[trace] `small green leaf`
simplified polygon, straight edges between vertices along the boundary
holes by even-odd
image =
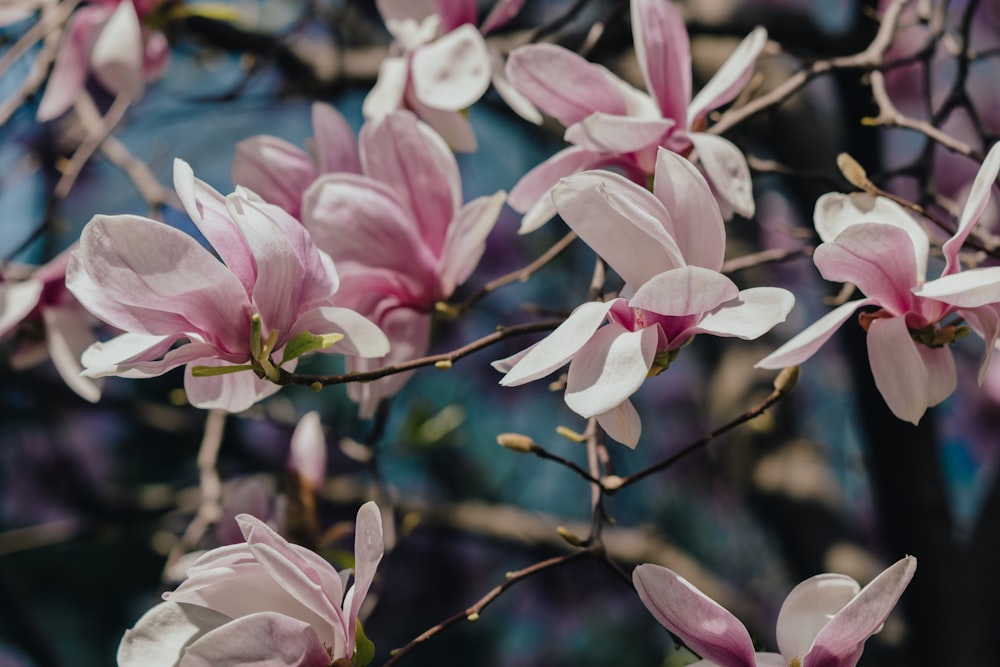
[[[356,623],[355,651],[354,660],[355,667],[365,667],[375,658],[375,647],[373,642],[366,637],[360,619]]]
[[[343,334],[337,333],[322,335],[316,335],[306,331],[296,336],[286,344],[283,355],[282,363],[289,361],[307,353],[328,348],[345,337]]]
[[[195,366],[190,369],[194,377],[208,377],[224,375],[253,369],[252,365],[248,364],[243,365],[221,366]]]

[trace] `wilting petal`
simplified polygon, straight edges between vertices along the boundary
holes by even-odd
[[[324,667],[330,663],[330,659],[314,628],[307,623],[278,613],[263,612],[236,619],[204,635],[189,645],[184,653],[184,667],[243,667],[250,665],[261,667]]]
[[[306,479],[314,490],[321,490],[326,476],[326,441],[321,425],[319,413],[311,410],[300,419],[291,439],[288,467]]]
[[[317,172],[312,159],[301,149],[279,138],[267,135],[260,135],[240,141],[236,144],[232,170],[233,183],[249,188],[268,202],[279,206],[294,216],[299,216],[304,188],[316,178]]]
[[[337,307],[322,307],[304,313],[291,328],[293,335],[306,331],[318,335],[337,333],[345,336],[331,347],[321,351],[365,357],[380,357],[388,353],[390,348],[389,341],[383,332],[372,322],[353,310]]]
[[[690,44],[686,28],[678,10],[672,3],[659,0],[634,0],[631,4],[631,17],[636,55],[647,89],[657,100],[663,116],[686,127],[688,104],[692,96]]]
[[[498,0],[493,6],[480,27],[481,33],[485,35],[494,30],[506,24],[516,16],[524,4],[525,0]]]
[[[725,138],[705,133],[692,133],[688,136],[698,152],[698,159],[715,191],[728,207],[743,217],[752,218],[755,212],[751,176],[745,157],[737,147]]]
[[[687,264],[718,271],[723,263],[726,244],[726,236],[721,212],[704,178],[688,160],[668,150],[660,149],[657,154],[653,191],[670,215],[673,221],[671,233]]]
[[[89,51],[93,35],[110,16],[112,9],[107,6],[90,5],[81,8],[74,12],[67,23],[46,88],[38,107],[36,118],[41,122],[51,120],[61,115],[72,106],[85,85],[90,62]]]
[[[144,87],[143,56],[143,44],[142,29],[134,6],[130,0],[121,0],[101,30],[91,49],[90,62],[95,78],[108,90],[116,94],[128,94],[134,101],[141,97]]]
[[[985,159],[977,174],[964,207],[959,224],[953,236],[941,247],[947,262],[942,276],[957,272],[961,268],[958,261],[958,254],[962,246],[988,206],[992,189],[1000,169],[1000,144],[994,144]]]
[[[748,341],[758,338],[779,323],[784,321],[794,305],[794,295],[783,288],[759,287],[740,291],[737,299],[733,302],[723,304],[716,310],[703,317],[695,330],[719,336],[734,336]]]
[[[133,628],[125,632],[118,650],[117,663],[119,667],[178,667],[186,646],[231,620],[228,616],[208,608],[169,601],[158,604],[148,611],[138,620]]]
[[[311,115],[313,131],[312,147],[315,153],[314,157],[321,174],[342,172],[357,173],[361,171],[357,140],[353,131],[344,118],[333,106],[316,101],[311,108]]]
[[[45,284],[41,280],[29,280],[21,282],[0,282],[0,336],[4,335],[13,329],[33,311],[39,302]]]
[[[613,80],[615,76],[604,68],[593,64],[577,54],[562,47],[549,44],[531,44],[514,49],[507,58],[506,76],[521,93],[546,114],[555,118],[563,125],[567,127],[582,120],[592,113],[597,112],[625,116],[627,112],[621,93]]]
[[[692,650],[713,663],[730,667],[755,667],[756,663],[751,639],[745,627],[729,612],[705,595],[686,580],[667,568],[649,564],[641,564],[633,572],[633,582],[643,604],[662,625],[678,637]]]
[[[818,320],[766,357],[755,364],[755,368],[778,369],[802,363],[816,352],[832,335],[858,308],[874,303],[869,299],[862,299],[844,303]]]
[[[780,652],[789,661],[795,658],[801,660],[807,654],[820,630],[859,592],[860,587],[856,581],[850,577],[838,574],[820,574],[805,580],[792,589],[782,605],[778,617],[776,630],[777,642]]]
[[[525,174],[510,192],[507,204],[516,211],[525,214],[518,233],[523,234],[534,231],[556,214],[554,205],[551,201],[551,191],[562,178],[589,169],[595,168],[609,162],[609,157],[605,155],[573,146],[560,151]]]
[[[45,326],[46,342],[50,356],[61,377],[73,391],[86,400],[93,403],[99,400],[101,392],[100,383],[81,374],[84,370],[80,360],[85,350],[95,342],[95,336],[84,312],[77,306],[63,308],[49,307],[42,309],[42,315]]]
[[[409,75],[409,64],[407,59],[403,57],[388,57],[383,59],[379,67],[379,74],[376,82],[365,98],[362,108],[363,114],[366,119],[378,118],[393,112],[401,108]]]
[[[514,356],[519,358],[500,381],[502,386],[517,386],[544,377],[566,363],[588,342],[604,321],[611,308],[619,299],[606,302],[587,302],[576,308],[562,324],[526,352]],[[503,369],[507,360],[499,360],[492,363],[494,368]]]
[[[910,335],[903,317],[875,318],[869,326],[867,337],[869,360],[876,386],[894,415],[916,425],[929,406],[929,373],[922,357]]]
[[[665,225],[672,227],[671,217],[662,204],[652,193],[620,176],[609,172],[590,171],[564,178],[553,191],[553,200],[558,211],[568,225],[634,289],[663,271],[686,265],[681,252]]]
[[[819,633],[811,650],[803,663],[803,667],[852,667],[855,663],[844,658],[860,655],[864,642],[879,630],[911,579],[916,569],[916,558],[908,556],[890,566],[859,592]]]
[[[476,268],[485,250],[487,238],[494,226],[506,199],[506,192],[500,191],[491,196],[480,197],[465,205],[448,227],[438,269],[441,297],[448,298],[457,286],[463,283]]]
[[[637,331],[629,331],[616,322],[612,322],[598,330],[577,353],[570,364],[564,398],[568,407],[582,416],[587,418],[608,412],[628,399],[642,384],[646,378],[655,356],[659,333],[656,327],[647,327]]]
[[[894,315],[903,315],[911,310],[914,300],[911,289],[920,284],[923,276],[918,276],[914,257],[910,252],[909,238],[903,230],[891,225],[875,223],[860,223],[849,227],[839,234],[834,242],[821,244],[814,253],[814,262],[826,280],[853,283],[867,296]]]
[[[716,73],[694,98],[689,107],[687,116],[689,127],[694,125],[697,120],[706,113],[731,101],[745,86],[752,74],[757,58],[767,41],[767,33],[763,27],[758,27],[745,37]]]
[[[661,315],[672,316],[697,315],[714,309],[720,305],[737,297],[739,291],[736,285],[727,277],[715,271],[695,266],[688,266],[669,270],[655,276],[640,286],[633,297],[629,300],[629,306],[641,308]]]
[[[567,128],[564,137],[566,141],[591,151],[618,154],[629,153],[656,146],[660,143],[665,134],[676,124],[671,119],[645,118],[607,114],[598,112],[590,115]]]
[[[863,223],[878,223],[896,226],[906,232],[912,243],[917,275],[922,279],[926,276],[927,259],[929,246],[927,234],[921,226],[901,207],[891,200],[881,197],[875,197],[867,193],[853,193],[849,195],[837,193],[828,193],[821,196],[817,201],[814,212],[815,227],[821,239],[825,242],[835,241],[839,234],[852,225]],[[903,252],[901,247],[895,252]]]
[[[384,542],[381,516],[378,507],[373,501],[368,501],[358,510],[355,534],[355,555],[354,584],[347,593],[344,600],[345,620],[347,624],[347,646],[354,646],[356,625],[361,605],[367,594],[384,551]]]
[[[418,49],[413,55],[411,65],[412,78],[415,94],[422,103],[430,107],[452,111],[457,111],[467,108],[477,101],[489,87],[491,76],[490,60],[485,42],[475,25],[464,24],[433,42]]]
[[[914,294],[919,297],[932,299],[963,308],[974,308],[1000,302],[1000,267],[991,267],[977,268],[944,276],[936,280],[929,281],[913,290]]]

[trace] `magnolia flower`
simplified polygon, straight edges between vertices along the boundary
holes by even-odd
[[[28,368],[50,357],[65,383],[81,397],[95,403],[101,395],[100,382],[81,375],[80,355],[97,340],[93,332],[96,321],[67,290],[65,284],[66,268],[75,246],[66,250],[47,264],[33,269],[26,279],[16,282],[0,282],[0,339],[16,331],[23,334],[12,353],[10,361],[13,367],[19,369]]]
[[[653,193],[609,171],[589,171],[563,179],[552,193],[556,208],[567,224],[625,280],[624,296],[604,302],[591,302],[581,305],[547,337],[526,350],[492,365],[506,374],[499,383],[511,387],[536,380],[570,362],[565,395],[566,405],[585,418],[594,417],[611,437],[634,448],[642,430],[639,417],[629,398],[647,378],[664,370],[688,341],[699,333],[755,339],[783,320],[795,302],[790,292],[779,288],[763,287],[741,290],[721,272],[726,234],[720,210],[703,178],[690,162],[664,149],[658,154]]]
[[[667,0],[632,0],[631,15],[636,54],[649,95],[637,90],[604,68],[590,63],[572,51],[552,44],[531,44],[513,50],[505,67],[509,81],[533,103],[567,127],[565,139],[573,145],[555,154],[523,177],[510,192],[509,205],[524,215],[520,233],[534,231],[555,214],[548,194],[560,178],[587,169],[609,166],[620,168],[631,179],[644,184],[654,168],[659,146],[687,156],[694,152],[728,219],[733,211],[750,218],[754,212],[750,173],[743,154],[729,140],[703,132],[708,112],[730,102],[750,79],[757,57],[767,41],[766,31],[759,27],[748,35],[703,89],[692,100],[691,57],[687,32],[678,10]]]
[[[992,185],[1000,168],[1000,144],[989,153],[974,182],[955,233],[943,246],[946,263],[941,279],[925,284],[929,245],[927,234],[901,207],[889,200],[865,194],[826,194],[817,201],[814,217],[816,230],[823,242],[814,252],[814,262],[826,280],[853,283],[867,297],[845,303],[821,318],[756,365],[761,368],[778,368],[798,364],[811,357],[858,308],[874,305],[878,310],[860,314],[859,321],[866,330],[868,353],[875,384],[894,416],[917,425],[927,408],[938,404],[954,392],[957,385],[955,364],[949,345],[969,330],[960,326],[962,318],[986,340],[986,352],[978,377],[982,384],[1000,328],[1000,290],[982,290],[983,279],[992,269],[961,272],[957,253],[987,207]]]
[[[461,180],[455,158],[441,138],[409,112],[403,111],[366,123],[360,135],[362,174],[329,174],[321,177],[305,192],[302,219],[318,246],[329,253],[340,270],[342,284],[337,303],[357,310],[380,326],[392,343],[391,353],[379,359],[349,359],[351,370],[364,370],[416,358],[426,353],[429,342],[431,315],[436,303],[446,299],[471,275],[484,251],[486,240],[501,210],[505,195],[502,191],[462,204]],[[372,416],[379,399],[396,394],[410,374],[396,374],[373,382],[350,384],[349,391],[364,418]]]
[[[347,572],[338,572],[316,553],[287,542],[258,518],[244,514],[237,517],[246,543],[213,549],[199,557],[188,571],[188,578],[173,592],[164,594],[165,601],[144,614],[122,638],[117,657],[119,667],[233,667],[251,665],[329,667],[338,660],[353,661],[359,667],[366,663],[358,650],[358,614],[383,554],[383,534],[379,511],[374,502],[368,502],[358,511],[356,528],[354,584],[345,592]]]
[[[162,0],[95,0],[73,13],[66,25],[65,30],[46,89],[37,111],[38,121],[52,120],[68,110],[83,91],[89,73],[93,74],[100,85],[115,95],[125,94],[135,100],[142,96],[145,83],[159,78],[165,71],[170,59],[169,45],[163,33],[145,26],[140,22],[158,7]]]
[[[277,206],[269,205],[244,189],[225,197],[195,177],[189,165],[177,159],[174,166],[174,185],[185,209],[222,261],[191,237],[167,225],[135,215],[95,216],[82,231],[79,250],[72,255],[67,271],[67,287],[92,314],[127,333],[89,348],[81,358],[88,376],[155,377],[184,364],[189,368],[184,381],[189,401],[200,408],[216,407],[237,413],[278,390],[281,365],[293,368],[297,358],[306,352],[333,351],[362,356],[382,356],[388,352],[388,340],[378,328],[356,312],[332,304],[339,280],[330,257],[316,247],[301,224]]]
[[[539,112],[505,80],[501,55],[487,46],[483,36],[513,19],[525,0],[499,0],[479,28],[475,26],[478,10],[477,0],[377,0],[376,4],[394,40],[390,56],[382,61],[376,83],[364,101],[363,112],[366,118],[373,119],[404,108],[411,110],[432,127],[457,151],[476,151],[476,140],[469,123],[462,111],[480,99],[492,81],[497,91],[514,110],[525,118],[535,120]]]
[[[909,555],[890,566],[862,589],[853,578],[838,574],[820,574],[801,582],[789,593],[779,612],[776,631],[779,653],[755,652],[749,633],[736,617],[670,569],[652,564],[638,565],[633,572],[633,582],[642,602],[661,624],[703,658],[689,667],[854,667],[860,658],[866,639],[878,632],[915,572],[917,559]]]

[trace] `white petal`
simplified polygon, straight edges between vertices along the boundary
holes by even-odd
[[[492,74],[489,55],[483,37],[474,25],[465,24],[427,45],[420,48],[413,54],[411,67],[414,90],[417,97],[423,104],[433,108],[451,111],[458,111],[469,107],[479,99],[488,88]]]
[[[178,667],[185,647],[209,632],[231,620],[228,616],[204,607],[173,602],[163,602],[153,607],[140,618],[132,629],[126,631],[118,650],[117,663],[119,667]]]
[[[847,576],[838,574],[820,574],[805,580],[796,586],[786,598],[779,612],[776,629],[777,643],[781,654],[788,660],[795,658],[802,659],[810,649],[818,633],[860,590],[860,585],[853,579]]]
[[[708,178],[719,197],[735,212],[746,218],[752,218],[755,212],[751,176],[745,157],[739,149],[728,140],[718,136],[704,133],[691,133],[689,137],[698,152],[698,158]]]
[[[641,421],[638,413],[630,400],[626,400],[617,406],[606,412],[596,415],[597,422],[606,433],[612,438],[631,448],[635,448],[641,435]]]
[[[697,327],[699,331],[720,336],[732,336],[747,340],[752,340],[758,338],[779,323],[784,321],[794,305],[794,296],[788,291],[781,288],[767,287],[758,287],[741,291],[735,301],[724,304],[716,310],[702,318]]]
[[[638,331],[629,331],[614,321],[597,331],[586,344],[575,355],[569,369],[565,399],[567,406],[582,416],[587,418],[608,412],[628,399],[642,384],[646,378],[654,357],[658,340],[658,331],[656,327],[647,327]]]

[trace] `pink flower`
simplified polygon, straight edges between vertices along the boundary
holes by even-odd
[[[342,283],[337,302],[368,316],[384,330],[392,344],[391,352],[378,360],[349,359],[351,370],[361,370],[420,357],[427,351],[433,305],[451,296],[457,286],[469,277],[484,252],[486,240],[502,207],[505,195],[503,191],[462,204],[461,180],[455,158],[441,138],[409,112],[401,111],[364,124],[360,137],[362,174],[330,174],[320,177],[304,194],[303,221],[319,247],[327,251],[339,267]],[[350,395],[359,403],[362,416],[371,417],[379,400],[398,392],[410,374],[398,374],[377,381],[349,386]]]
[[[585,418],[594,417],[611,437],[634,448],[642,431],[639,417],[629,398],[648,377],[663,371],[698,332],[753,340],[783,320],[795,302],[789,291],[764,286],[740,291],[731,280],[719,272],[723,262],[725,232],[721,213],[703,177],[691,163],[664,148],[658,154],[653,193],[618,175],[600,171],[589,171],[563,179],[552,193],[556,209],[568,225],[625,280],[624,297],[580,305],[554,332],[528,349],[492,365],[506,374],[499,383],[511,387],[538,379],[569,363],[565,400],[568,407]]]
[[[756,59],[768,39],[762,27],[750,33],[702,90],[692,99],[690,52],[687,32],[678,10],[667,0],[632,0],[631,19],[637,57],[649,95],[637,90],[605,69],[560,46],[545,44],[526,45],[511,52],[505,70],[513,86],[544,112],[566,125],[565,139],[573,145],[559,152],[525,175],[511,191],[509,204],[524,215],[520,232],[534,231],[555,214],[548,194],[560,178],[587,169],[610,166],[621,168],[628,177],[642,184],[654,170],[658,147],[689,156],[693,150],[728,219],[733,211],[750,218],[754,211],[750,174],[743,154],[729,140],[703,132],[708,112],[730,102],[750,79]]]
[[[189,402],[199,407],[217,407],[237,413],[276,391],[280,366],[294,367],[295,360],[305,352],[324,351],[363,356],[382,356],[388,352],[388,341],[377,327],[352,310],[334,306],[333,297],[338,287],[338,276],[328,255],[315,246],[303,226],[284,211],[243,190],[225,197],[195,177],[187,164],[177,159],[174,171],[175,188],[186,210],[222,261],[191,237],[167,225],[135,215],[95,216],[83,230],[79,250],[72,255],[67,271],[67,287],[92,314],[127,333],[89,348],[81,358],[88,376],[155,377],[184,364],[189,368],[184,380]]]
[[[174,592],[163,594],[166,601],[150,609],[125,634],[118,650],[118,667],[234,667],[248,665],[327,667],[339,659],[356,660],[358,614],[383,554],[382,523],[376,503],[368,502],[357,512],[354,583],[344,594],[347,572],[338,572],[317,554],[287,542],[260,520],[245,514],[237,517],[246,543],[214,549],[199,557],[188,571],[188,577]]]
[[[145,82],[157,79],[164,73],[170,58],[169,45],[163,33],[144,26],[140,22],[159,5],[159,0],[145,0],[134,3],[130,0],[98,0],[77,10],[68,21],[45,92],[37,110],[37,120],[44,121],[54,119],[69,109],[84,88],[88,74],[93,74],[100,85],[115,95],[128,94],[134,101],[142,96]]]
[[[703,658],[690,667],[854,667],[862,654],[866,639],[878,632],[915,572],[916,558],[907,556],[893,564],[862,589],[851,577],[838,574],[820,574],[801,582],[787,596],[778,615],[776,633],[779,653],[756,652],[746,628],[730,613],[672,570],[654,564],[641,564],[633,571],[633,581],[642,602],[661,624]]]
[[[814,262],[826,280],[854,283],[867,297],[845,303],[821,318],[756,365],[762,368],[778,368],[798,364],[811,357],[858,308],[877,305],[878,310],[858,317],[866,332],[869,359],[875,383],[891,411],[900,419],[917,424],[929,406],[936,405],[953,393],[957,384],[955,364],[949,345],[964,332],[958,325],[963,318],[986,340],[986,353],[980,371],[980,384],[987,370],[1000,326],[1000,290],[983,289],[993,268],[961,272],[957,253],[988,205],[991,187],[1000,169],[1000,144],[990,151],[976,178],[955,233],[943,248],[946,265],[939,280],[925,284],[929,245],[927,234],[900,206],[886,199],[863,194],[826,194],[817,201],[814,218],[816,229],[823,242],[815,251]]]
[[[476,151],[476,140],[468,121],[461,112],[481,98],[492,80],[498,92],[518,114],[534,120],[539,112],[505,81],[501,56],[486,45],[483,35],[507,23],[518,13],[525,0],[499,0],[479,28],[475,26],[478,10],[477,0],[377,0],[377,6],[394,40],[391,55],[382,61],[377,82],[364,101],[363,111],[366,118],[374,119],[404,108],[411,110],[432,127],[457,151]]]

